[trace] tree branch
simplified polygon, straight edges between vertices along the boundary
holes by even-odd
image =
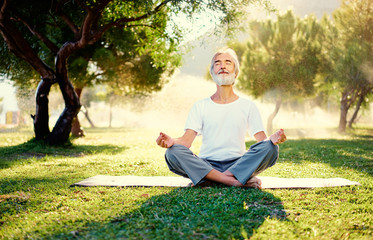
[[[110,29],[110,28],[115,27],[125,26],[124,23],[126,23],[138,21],[145,19],[159,12],[165,5],[171,1],[172,0],[166,0],[162,2],[152,10],[142,15],[137,17],[123,18],[117,20],[106,25],[91,38],[90,44],[95,42],[99,39],[100,39],[103,34]]]
[[[155,9],[148,12],[140,16],[136,17],[126,18],[118,19],[114,24],[120,23],[129,22],[139,21],[147,18],[155,14],[161,10],[167,3],[171,1],[172,0],[166,0],[164,1],[158,5]]]
[[[52,81],[55,79],[55,75],[52,69],[47,66],[37,55],[33,50],[27,41],[26,41],[21,33],[11,21],[9,15],[7,14],[8,8],[8,4],[7,0],[2,0],[4,1],[0,1],[1,6],[0,15],[0,32],[10,51],[14,53],[18,57],[26,61],[40,74],[43,79],[51,79]]]
[[[78,4],[87,11],[87,13],[84,19],[79,33],[80,37],[77,41],[73,42],[66,42],[60,49],[57,55],[56,66],[60,73],[63,77],[67,77],[67,70],[65,64],[67,60],[71,53],[77,50],[85,47],[90,41],[92,33],[91,28],[99,18],[95,15],[100,15],[103,10],[111,0],[104,0],[99,3],[95,8],[91,8],[79,0],[77,0]]]
[[[125,25],[116,25],[116,27],[126,28],[137,27],[147,27],[151,28],[155,30],[156,30],[158,29],[154,26],[147,24],[135,24],[129,25],[123,24]]]
[[[81,36],[79,41],[78,42],[79,46],[83,47],[84,46],[92,42],[91,40],[92,32],[92,26],[97,26],[97,23],[102,14],[103,9],[107,6],[108,3],[112,1],[113,0],[104,0],[99,3],[96,7],[92,8],[89,7],[79,0],[77,0],[78,4],[84,9],[87,11],[87,15],[83,21],[81,28]],[[97,39],[94,41],[93,42],[97,41]]]
[[[91,9],[81,1],[79,0],[77,0],[77,2],[80,6],[81,7],[87,11],[88,13]]]
[[[27,21],[22,18],[17,14],[17,19],[11,18],[15,20],[15,21],[19,21],[21,22],[27,27],[32,34],[38,38],[51,50],[54,55],[56,55],[59,49],[57,46],[44,35],[39,32],[34,28],[31,27]]]
[[[79,34],[79,29],[71,19],[66,15],[64,13],[61,8],[61,6],[63,2],[57,2],[57,4],[55,10],[56,12],[63,20],[72,31],[77,38]]]

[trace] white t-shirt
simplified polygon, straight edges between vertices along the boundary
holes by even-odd
[[[259,132],[264,130],[261,117],[258,109],[254,103],[248,99],[240,98],[231,103],[225,104],[216,104],[210,97],[199,101],[194,104],[189,113],[185,126],[185,130],[190,129],[195,131],[203,137],[202,144],[200,151],[199,157],[217,161],[233,159],[240,157],[246,152],[245,139],[246,132],[249,131],[252,136]]]

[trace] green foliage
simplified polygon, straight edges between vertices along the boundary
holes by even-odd
[[[332,82],[334,87],[340,90],[338,92],[351,91],[347,94],[352,98],[365,88],[373,88],[372,77],[367,69],[373,67],[373,28],[371,12],[373,11],[373,4],[369,1],[344,1],[341,7],[334,12],[333,17],[333,21],[324,16],[323,25],[326,37],[323,46],[325,54],[325,64],[322,72],[327,80]]]
[[[158,131],[146,129],[87,129],[89,134],[83,139],[75,139],[74,144],[63,147],[51,147],[35,141],[28,141],[32,136],[32,132],[28,129],[2,131],[0,138],[0,171],[0,239],[171,239],[338,239],[346,237],[353,239],[370,239],[373,233],[372,227],[373,222],[372,193],[373,187],[372,148],[373,128],[359,129],[340,139],[305,139],[289,140],[281,145],[280,158],[276,165],[265,171],[263,175],[270,176],[296,178],[324,177],[329,178],[340,177],[360,182],[361,186],[307,189],[298,189],[258,190],[227,187],[191,188],[141,188],[91,187],[87,188],[69,187],[72,183],[100,174],[112,175],[175,176],[168,169],[164,159],[164,149],[158,147],[153,141]]]
[[[229,41],[227,44],[230,48],[234,49],[234,50],[236,53],[239,60],[242,59],[243,56],[247,49],[247,45],[245,43],[233,41]]]
[[[320,69],[320,77],[317,84],[321,87],[320,92],[325,96],[333,96],[337,92],[339,99],[341,112],[339,126],[340,131],[345,131],[347,120],[347,114],[350,108],[356,104],[356,111],[359,111],[360,106],[367,107],[372,98],[373,88],[373,75],[371,69],[373,65],[373,55],[372,51],[373,47],[373,20],[372,16],[373,4],[370,0],[354,1],[342,1],[342,5],[333,14],[333,20],[324,16],[322,22],[322,26],[324,30],[325,40],[323,43],[323,63]]]
[[[139,1],[126,1],[112,0],[96,18],[100,19],[97,26],[92,26],[93,31],[100,31],[104,25],[113,24],[111,28],[96,42],[70,56],[68,63],[70,79],[76,87],[80,88],[98,83],[105,83],[123,94],[133,91],[149,92],[159,90],[165,82],[166,77],[172,74],[174,69],[180,65],[179,43],[183,36],[181,28],[173,23],[171,16],[180,13],[186,14],[192,19],[193,15],[202,13],[207,9],[212,9],[220,14],[220,22],[229,28],[237,22],[238,17],[244,12],[242,6],[252,2],[248,0],[239,0],[234,2],[216,1]],[[59,48],[67,42],[79,40],[84,20],[87,14],[87,9],[81,6],[96,7],[99,2],[89,0],[81,1],[81,5],[76,1],[56,1],[44,0],[33,2],[22,0],[10,1],[7,14],[11,15],[14,25],[19,29],[34,51],[47,65],[54,66],[54,59]],[[9,52],[4,41],[0,38],[0,55],[2,59],[0,66],[0,74],[4,74],[22,87],[35,87],[38,82],[38,74],[29,65]],[[37,36],[39,34],[49,40],[54,49],[42,42]],[[92,66],[98,69],[94,74],[92,71]],[[31,33],[31,28],[35,34]]]
[[[242,58],[242,62],[241,73],[239,79],[239,87],[256,97],[262,97],[269,93],[274,99],[292,100],[300,97],[309,96],[314,93],[314,79],[318,69],[319,63],[318,56],[321,50],[321,46],[318,41],[320,37],[321,31],[319,24],[314,16],[309,16],[304,19],[300,19],[294,15],[291,10],[282,15],[279,15],[276,21],[271,20],[261,21],[254,21],[250,23],[250,33],[252,37],[247,44],[247,49]]]
[[[164,82],[161,78],[160,72],[169,75],[179,64],[179,55],[175,54],[177,49],[173,39],[167,36],[166,29],[169,8],[165,8],[157,13],[135,23],[124,24],[108,33],[99,41],[71,55],[68,62],[69,76],[75,87],[80,88],[104,81],[109,85],[121,78],[115,78],[118,65],[128,62],[134,65],[138,63],[141,58],[140,64],[128,72],[132,80],[119,82],[123,85],[129,84],[129,88],[147,92],[159,89]],[[71,27],[64,22],[63,14],[70,18],[73,24],[79,29],[87,12],[74,1],[65,2],[59,11],[55,11],[57,4],[62,4],[58,1],[52,2],[46,0],[30,3],[26,1],[11,1],[10,14],[14,14],[14,19],[21,19],[15,22],[16,27],[20,29],[24,36],[38,56],[49,66],[54,66],[54,59],[56,52],[52,51],[37,38],[31,34],[24,21],[35,30],[53,43],[57,49],[67,42],[76,40],[78,36],[72,31]],[[5,57],[0,66],[0,71],[19,85],[23,87],[35,87],[38,81],[38,74],[28,65],[8,52],[5,42],[1,39],[1,55]],[[102,13],[100,24],[107,24],[124,17],[133,17],[140,16],[153,9],[156,4],[151,1],[112,1]],[[99,76],[89,68],[92,64],[99,67]],[[94,6],[95,2],[87,1],[84,3]],[[111,52],[104,55],[97,53],[104,51]],[[152,78],[150,82],[142,78]],[[107,62],[101,64],[96,61]]]

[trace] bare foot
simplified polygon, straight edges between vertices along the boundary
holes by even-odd
[[[247,187],[252,188],[262,189],[262,182],[259,178],[255,177],[253,177],[249,179],[243,187]]]
[[[286,136],[283,129],[281,129],[279,130],[270,136],[270,139],[274,145],[276,145],[282,143],[286,141]]]

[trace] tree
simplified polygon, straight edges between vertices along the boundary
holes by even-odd
[[[274,100],[275,104],[275,108],[272,114],[268,117],[267,124],[267,130],[268,134],[272,134],[272,122],[279,110],[282,102],[296,99],[302,97],[308,96],[314,93],[314,79],[318,71],[319,63],[318,56],[321,50],[319,40],[321,36],[321,28],[318,22],[314,16],[309,16],[303,19],[296,17],[291,11],[287,11],[286,13],[277,17],[277,20],[256,21],[250,22],[250,34],[251,38],[247,44],[247,49],[242,58],[242,66],[238,84],[239,88],[245,90],[256,98],[261,97]]]
[[[366,0],[353,0],[351,1],[343,1],[341,7],[333,13],[333,21],[325,17],[322,22],[326,38],[323,45],[326,63],[323,64],[322,73],[324,77],[323,84],[327,84],[340,92],[340,118],[338,128],[339,132],[345,132],[346,129],[348,112],[351,107],[356,104],[355,111],[349,123],[351,127],[356,117],[361,105],[367,104],[370,100],[368,96],[372,95],[373,83],[370,70],[373,66],[373,2]]]
[[[73,121],[81,107],[78,95],[73,86],[72,78],[77,89],[84,87],[88,83],[93,83],[97,80],[120,85],[125,90],[137,90],[145,86],[147,91],[151,91],[161,88],[163,81],[161,77],[164,73],[171,73],[178,63],[177,46],[181,37],[177,26],[171,26],[173,30],[169,32],[170,14],[184,13],[192,17],[193,13],[200,13],[207,9],[212,9],[221,12],[221,21],[230,26],[242,11],[242,4],[247,4],[249,0],[239,0],[234,2],[216,1],[187,1],[165,0],[154,1],[84,0],[57,0],[53,1],[47,0],[32,1],[20,0],[0,0],[0,32],[4,40],[1,45],[0,52],[2,59],[0,66],[0,73],[23,84],[29,84],[41,78],[37,88],[36,99],[36,112],[34,116],[34,130],[36,139],[44,139],[50,144],[60,144],[66,142],[69,136]],[[53,83],[58,83],[59,87],[64,99],[65,107],[52,131],[49,130],[48,95]],[[101,76],[95,76],[89,71],[90,67],[96,68]],[[134,84],[128,87],[119,84],[119,80]],[[68,72],[70,68],[75,70]]]

